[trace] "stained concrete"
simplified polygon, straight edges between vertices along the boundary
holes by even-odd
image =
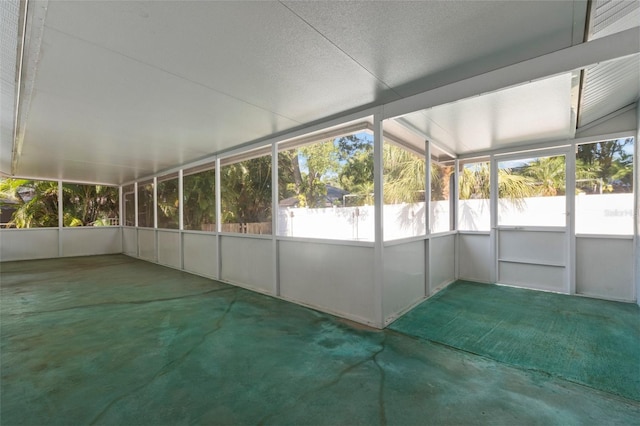
[[[142,425],[229,424],[638,424],[640,417],[640,403],[540,372],[513,367],[487,358],[391,330],[375,331],[294,304],[119,255],[8,263],[1,264],[1,363],[0,424],[138,424]]]

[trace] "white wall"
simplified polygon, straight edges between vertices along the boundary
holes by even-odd
[[[629,238],[578,237],[576,243],[576,293],[606,299],[626,301],[635,301],[633,273],[634,258],[633,260],[633,240]]]
[[[426,290],[425,261],[427,240],[404,243],[384,246],[384,269],[383,292],[383,316],[386,325],[392,321],[418,301],[426,297]]]
[[[490,282],[490,272],[494,257],[491,251],[491,239],[489,234],[471,233],[459,233],[457,237],[458,251],[458,255],[457,259],[458,265],[458,274],[460,279],[483,282]]]
[[[182,268],[182,259],[181,236],[179,231],[158,230],[157,233],[158,244],[157,255],[159,264],[180,269]]]
[[[142,228],[138,228],[138,254],[139,258],[153,262],[156,262],[156,232],[154,229]]]
[[[245,287],[267,293],[274,294],[273,271],[273,246],[271,238],[263,238],[256,236],[241,236],[221,235],[220,240],[220,279]]]
[[[500,229],[498,233],[498,283],[514,285],[541,290],[569,293],[566,277],[568,263],[566,235],[565,231],[538,231],[510,230]]]
[[[59,256],[59,232],[57,228],[39,228],[37,229],[8,229],[0,231],[0,258],[2,261],[23,260],[30,259],[53,258]]]
[[[133,257],[137,257],[138,253],[138,249],[137,228],[122,227],[122,235],[123,245],[122,249],[123,253]]]
[[[202,233],[195,233],[183,232],[183,252],[184,270],[190,272],[207,277],[214,278],[218,278],[218,257],[217,242],[218,236],[214,234]]]
[[[455,246],[456,234],[454,234],[431,237],[429,241],[429,276],[429,293],[432,294],[455,280]]]
[[[374,286],[373,268],[374,248],[368,246],[338,245],[327,242],[279,241],[279,271],[281,296],[289,300],[304,304],[360,322],[372,325],[376,324],[373,302]]]
[[[69,228],[63,228],[60,232],[62,256],[79,256],[90,255],[113,254],[122,252],[122,232],[120,227],[71,227]]]
[[[122,253],[122,232],[120,227],[92,227],[74,228],[70,227],[61,229],[55,228],[7,229],[0,230],[0,261],[8,261],[77,256]]]

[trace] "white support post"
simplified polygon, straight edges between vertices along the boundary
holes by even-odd
[[[134,182],[134,211],[135,215],[134,222],[134,226],[137,228],[139,226],[138,219],[138,181]]]
[[[634,177],[634,222],[634,252],[635,265],[633,277],[636,284],[635,292],[635,296],[637,304],[640,305],[640,198],[639,194],[640,188],[640,107],[640,101],[637,101],[636,106],[638,128],[634,143],[634,165],[633,169]]]
[[[384,204],[383,191],[383,129],[382,116],[383,109],[379,107],[374,114],[373,121],[374,145],[373,156],[374,154],[374,227],[374,287],[373,291],[374,313],[374,318],[376,325],[383,329],[384,325],[383,295],[384,281],[384,261],[383,208]]]
[[[158,188],[158,181],[157,177],[154,177],[153,180],[153,228],[156,229],[158,228],[158,195],[157,186]]]
[[[490,221],[491,225],[490,232],[490,250],[493,261],[490,268],[489,274],[490,282],[494,283],[498,282],[499,277],[498,270],[499,267],[498,262],[498,231],[498,183],[498,162],[493,154],[490,157]]]
[[[279,233],[278,208],[279,199],[278,176],[278,146],[277,142],[273,142],[272,145],[272,224],[272,245],[273,289],[272,291],[275,296],[280,296],[279,269],[279,251],[277,237]]]
[[[179,230],[179,242],[180,264],[180,269],[183,270],[184,268],[184,241],[183,243],[184,236],[183,232],[184,228],[184,204],[183,173],[183,169],[178,170],[178,190],[179,210],[179,222],[178,226]]]
[[[124,209],[123,192],[123,188],[120,184],[118,190],[119,198],[118,196],[119,204],[119,218],[118,223],[120,231],[121,241],[121,253],[125,253],[124,238],[124,230],[123,226],[124,218],[123,213]]]
[[[135,217],[134,221],[135,227],[135,232],[136,238],[135,236],[136,250],[136,257],[138,258],[140,257],[139,242],[139,231],[138,229],[139,223],[138,192],[138,183],[137,180],[134,184],[134,207]]]
[[[454,162],[454,186],[452,212],[451,218],[454,230],[458,231],[459,229],[458,217],[459,217],[458,211],[459,203],[459,171],[460,163],[457,157]],[[454,264],[454,278],[455,280],[459,279],[459,241],[460,237],[458,232],[456,232],[454,243],[454,251],[455,255]],[[450,189],[450,194],[452,193]]]
[[[432,168],[431,159],[431,142],[426,139],[425,144],[426,177],[425,175],[425,213],[426,233],[427,237],[425,240],[425,261],[426,265],[425,272],[425,281],[424,296],[426,297],[430,296],[431,292],[431,241],[430,237],[431,231],[431,166]]]
[[[58,257],[61,257],[63,254],[63,247],[62,236],[64,225],[63,199],[63,185],[62,181],[58,181]]]
[[[119,194],[118,198],[119,202],[119,208],[118,212],[119,214],[119,218],[118,223],[121,228],[123,227],[124,217],[123,215],[124,211],[123,189],[123,188],[121,184],[118,189],[118,194]]]
[[[220,280],[221,276],[222,259],[221,246],[221,236],[220,234],[222,227],[221,186],[221,166],[219,157],[216,157],[215,162],[215,198],[216,220],[216,252],[217,258],[213,260],[216,262],[216,273],[215,278]]]
[[[566,254],[567,258],[566,267],[567,293],[572,294],[576,294],[576,248],[575,225],[576,164],[576,146],[572,145],[566,152],[566,174],[565,172],[566,186],[565,194],[566,202],[566,229],[567,243]]]

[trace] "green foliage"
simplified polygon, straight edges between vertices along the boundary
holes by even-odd
[[[216,221],[215,190],[215,168],[184,176],[183,181],[184,206],[183,213],[184,228],[190,230],[215,230],[214,225]]]
[[[271,155],[261,157],[223,166],[221,172],[221,194],[222,223],[254,223],[271,221],[272,210]]]
[[[23,179],[6,178],[8,179],[0,179],[0,198],[13,202],[2,206],[16,209],[8,226],[14,226],[18,228],[53,227],[58,227],[58,183],[53,181],[35,181]],[[93,226],[97,221],[102,224],[108,223],[110,218],[117,218],[119,209],[118,196],[118,188],[96,185],[64,184],[62,193],[63,209],[63,226]]]
[[[177,177],[171,179],[158,182],[157,198],[158,208],[158,228],[169,229],[175,229],[179,228],[179,191],[178,186],[179,182]]]

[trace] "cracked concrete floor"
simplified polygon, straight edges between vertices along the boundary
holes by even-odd
[[[213,424],[639,424],[640,404],[541,373],[511,367],[498,362],[392,331],[374,331],[293,304],[120,255],[3,263],[1,267],[1,361],[0,424],[99,424],[156,425]]]

